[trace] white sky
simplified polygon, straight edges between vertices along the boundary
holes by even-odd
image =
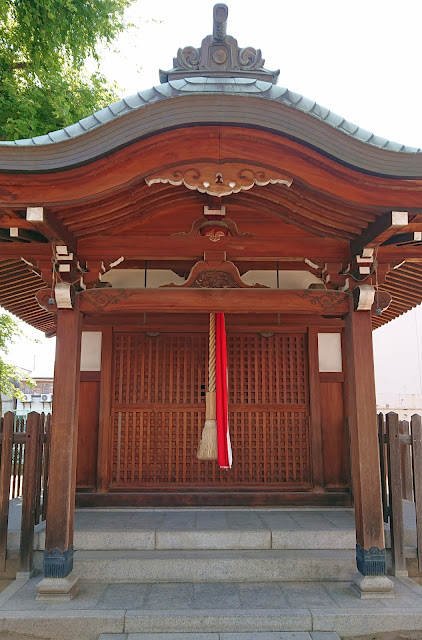
[[[412,146],[422,147],[422,85],[421,78],[422,0],[358,0],[352,1],[326,0],[263,0],[256,2],[241,0],[229,0],[228,33],[238,39],[239,46],[261,48],[268,69],[280,69],[279,85],[302,94],[377,135]],[[185,4],[167,0],[137,0],[128,12],[128,19],[135,25],[118,40],[112,50],[104,52],[101,69],[108,79],[117,82],[122,96],[159,84],[158,69],[170,69],[178,48],[190,45],[198,47],[203,37],[212,31],[212,9],[215,0],[205,0]],[[33,356],[31,344],[12,347],[9,360],[32,369]],[[394,344],[408,332],[400,329],[401,319],[374,333],[381,338],[387,331],[387,343]],[[39,355],[39,361],[51,361],[52,340],[48,340],[48,352]],[[415,368],[413,378],[418,375],[418,392],[422,391],[420,372]],[[422,322],[422,316],[420,312],[412,322]],[[414,329],[410,346],[414,340]],[[382,371],[386,365],[383,359]]]

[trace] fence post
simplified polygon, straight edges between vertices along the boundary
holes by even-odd
[[[402,497],[406,500],[413,501],[412,465],[411,454],[411,450],[409,444],[401,444],[401,459],[402,481]],[[408,436],[410,432],[408,421],[402,420],[399,424],[399,433]]]
[[[403,516],[402,493],[400,449],[399,427],[398,414],[391,412],[386,415],[387,440],[388,477],[390,502],[390,527],[393,569],[394,575],[403,574],[407,575],[404,548],[404,539]]]
[[[36,502],[36,485],[37,481],[36,477],[40,420],[40,415],[35,412],[31,412],[27,418],[24,470],[23,489],[22,512],[20,548],[20,562],[19,571],[25,573],[32,573],[34,529]]]
[[[46,519],[47,508],[48,504],[48,493],[49,475],[50,453],[51,431],[51,414],[46,415],[45,430],[43,437],[43,473],[42,484],[43,490],[42,513],[42,520]]]
[[[414,495],[416,518],[417,549],[418,567],[420,572],[422,569],[422,431],[421,416],[415,413],[411,418],[412,453],[413,471]]]
[[[385,523],[388,523],[389,519],[389,508],[387,494],[387,475],[386,452],[385,423],[385,421],[383,413],[378,413],[378,433],[379,443],[380,465],[381,487],[381,491],[383,511],[383,518]]]
[[[44,434],[45,414],[41,412],[39,420],[39,425],[37,441],[37,453],[35,477],[36,478],[35,497],[35,508],[34,523],[35,525],[40,522],[41,514],[41,500],[42,478],[43,450]]]
[[[12,464],[13,431],[14,427],[14,414],[11,412],[7,412],[4,417],[3,422],[2,442],[0,466],[0,571],[4,572],[6,567],[7,547],[8,516],[9,508],[9,500]]]

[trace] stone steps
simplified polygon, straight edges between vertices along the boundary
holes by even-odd
[[[316,581],[348,581],[356,570],[354,550],[329,550],[162,550],[140,551],[126,550],[76,551],[74,561],[74,572],[82,580],[98,582],[137,582],[141,583],[154,582],[231,582]]]
[[[319,531],[301,529],[297,530],[268,529],[256,530],[149,530],[145,529],[123,530],[83,530],[75,531],[74,538],[74,547],[80,550],[110,550],[129,549],[133,550],[174,549],[192,550],[197,549],[339,549],[355,549],[355,532],[351,529],[343,529]],[[34,550],[43,550],[45,546],[45,531],[35,532],[34,541]],[[19,549],[20,532],[11,532],[8,538],[8,549]]]
[[[305,632],[277,631],[275,632],[257,632],[211,633],[189,633],[188,639],[185,633],[145,633],[101,634],[99,640],[341,640],[336,632]]]

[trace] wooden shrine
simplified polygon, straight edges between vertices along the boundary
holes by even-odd
[[[355,505],[358,543],[357,561],[361,574],[384,574],[385,556],[378,464],[378,449],[371,330],[422,302],[422,152],[371,135],[311,101],[276,85],[278,73],[266,70],[259,50],[238,47],[236,40],[226,34],[227,6],[215,5],[213,33],[197,48],[180,49],[170,71],[160,73],[161,85],[126,98],[64,130],[24,141],[0,142],[0,305],[49,334],[57,336],[51,462],[45,569],[46,576],[66,577],[72,568],[74,502],[81,506],[148,506]],[[233,450],[233,469],[221,471],[215,462],[197,460],[196,453],[205,417],[209,313],[222,312],[226,315],[229,380],[229,421]]]

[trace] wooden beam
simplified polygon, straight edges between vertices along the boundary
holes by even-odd
[[[47,212],[43,207],[28,207],[26,211],[26,218],[28,222],[31,222],[32,226],[49,240],[67,246],[69,252],[77,253],[77,241],[71,232],[56,218],[52,214]]]
[[[24,219],[16,218],[12,218],[8,216],[0,215],[0,228],[7,229],[13,228],[26,229],[31,229],[33,228],[31,223]]]
[[[410,259],[414,262],[422,262],[422,245],[418,245],[410,244],[411,245],[393,246],[379,246],[377,257],[379,262],[390,263],[401,262]]]
[[[348,241],[323,238],[302,237],[242,238],[222,238],[219,242],[214,244],[206,237],[187,238],[178,236],[117,236],[98,237],[78,240],[78,259],[84,261],[99,259],[104,260],[114,260],[122,255],[129,260],[198,260],[203,259],[203,254],[205,250],[216,249],[226,252],[228,260],[240,259],[251,262],[273,260],[284,260],[292,258],[306,258],[324,263],[329,262],[348,262],[350,257],[350,249]]]
[[[33,228],[29,229],[20,228],[20,227],[13,226],[9,228],[9,233],[11,238],[23,240],[28,241],[34,241],[43,243],[47,243],[48,241],[42,233]]]
[[[319,314],[323,316],[341,316],[348,311],[348,295],[340,291],[317,290],[239,289],[180,289],[176,288],[142,289],[92,289],[79,293],[76,297],[79,310],[85,314],[94,315],[117,313],[171,312],[200,313],[208,312],[243,313]]]
[[[352,257],[362,255],[364,249],[374,248],[380,245],[393,235],[394,235],[401,229],[407,225],[409,221],[409,217],[407,212],[395,211],[391,211],[381,216],[374,222],[368,225],[368,228],[364,231],[355,239],[350,242]]]
[[[12,259],[19,260],[23,257],[29,261],[40,259],[51,259],[52,255],[52,252],[50,244],[38,242],[15,242],[11,241],[0,242],[0,252],[1,260]],[[0,238],[1,236],[1,229],[0,231]]]
[[[394,245],[398,246],[422,241],[422,231],[414,231],[412,232],[408,232],[394,235],[389,238],[385,241],[384,240],[383,246]]]

